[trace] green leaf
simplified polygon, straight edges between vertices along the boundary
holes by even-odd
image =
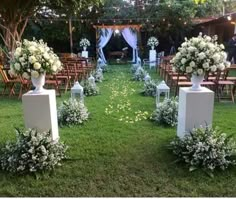
[[[190,165],[189,171],[191,172],[197,169],[197,167],[191,166]]]

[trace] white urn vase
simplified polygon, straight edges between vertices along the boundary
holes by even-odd
[[[87,49],[87,47],[85,46],[83,46],[83,50],[86,51]]]
[[[45,83],[45,74],[40,74],[38,78],[31,77],[31,80],[34,87],[35,87],[34,92],[35,93],[40,93],[44,91],[45,89],[43,87]]]
[[[151,49],[154,50],[155,46],[151,46]]]
[[[200,75],[200,76],[192,74],[191,80],[192,84],[191,90],[196,91],[200,91],[202,89],[201,84],[202,83],[204,79],[204,75]]]

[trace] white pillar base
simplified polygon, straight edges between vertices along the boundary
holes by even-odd
[[[85,58],[88,58],[88,51],[82,51],[82,55],[81,56]]]
[[[187,134],[194,128],[198,128],[201,126],[205,127],[207,125],[212,125],[212,119],[214,103],[214,92],[210,90],[207,88],[203,87],[201,91],[193,91],[188,87],[182,87],[181,89],[180,87],[179,98],[178,118],[177,135],[178,137],[182,138]]]
[[[23,95],[22,98],[23,105],[24,115],[25,124],[26,128],[34,128],[38,130],[39,132],[43,132],[51,130],[51,132],[52,140],[55,141],[59,140],[58,125],[57,114],[56,99],[56,95],[55,90],[44,90],[43,92],[39,93],[35,93],[32,91],[30,91]]]
[[[150,50],[149,53],[149,62],[150,62],[149,66],[150,68],[154,66],[155,68],[156,64],[156,50]]]

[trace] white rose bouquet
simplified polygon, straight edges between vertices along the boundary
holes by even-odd
[[[17,42],[17,47],[14,53],[10,68],[10,74],[15,75],[21,75],[23,78],[30,79],[30,77],[38,78],[40,74],[45,74],[43,73],[51,74],[55,74],[62,69],[62,65],[60,61],[58,56],[54,53],[52,49],[48,47],[46,43],[44,43],[43,40],[36,41],[38,40],[29,41],[25,39],[21,44],[21,42]]]
[[[174,71],[185,73],[189,74],[189,75],[193,74],[198,76],[203,75],[210,72],[215,72],[218,70],[224,70],[225,68],[230,66],[230,63],[226,61],[227,55],[224,51],[224,44],[217,44],[217,37],[216,35],[212,37],[204,35],[203,37],[201,32],[198,37],[193,37],[190,39],[185,38],[185,42],[180,45],[182,46],[178,48],[178,51],[174,58],[171,61]]]
[[[155,37],[150,37],[148,40],[147,45],[151,47],[153,46],[154,47],[159,45],[159,42],[157,38]]]
[[[82,38],[80,42],[80,47],[86,47],[90,46],[90,41],[88,39],[84,38]]]

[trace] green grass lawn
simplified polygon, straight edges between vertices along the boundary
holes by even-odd
[[[150,115],[155,107],[155,99],[151,97],[145,97],[139,94],[143,87],[143,83],[130,81],[131,75],[129,72],[129,66],[112,66],[110,72],[104,74],[105,80],[98,85],[101,91],[101,95],[85,98],[85,102],[91,114],[91,118],[88,122],[81,126],[69,127],[60,128],[60,137],[69,147],[68,153],[69,159],[63,162],[62,167],[58,167],[51,175],[41,175],[37,181],[34,176],[29,175],[25,176],[12,175],[4,172],[0,172],[0,196],[88,196],[166,196],[199,196],[203,197],[218,196],[236,196],[236,168],[231,168],[225,172],[217,171],[214,178],[210,178],[203,171],[197,171],[190,173],[186,167],[182,164],[173,164],[175,158],[168,149],[167,146],[172,139],[176,134],[176,128],[170,128],[158,126],[147,120],[143,114],[146,110]],[[0,144],[4,144],[6,140],[11,140],[15,139],[14,127],[24,127],[23,118],[22,101],[5,97],[0,97]],[[215,103],[214,114],[214,125],[218,126],[227,133],[236,133],[235,119],[236,115],[236,105],[229,102],[230,103]],[[69,97],[69,92],[62,97],[57,99],[58,104]],[[118,104],[126,104],[126,110],[116,108]],[[152,71],[152,77],[157,78],[156,74]]]

